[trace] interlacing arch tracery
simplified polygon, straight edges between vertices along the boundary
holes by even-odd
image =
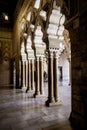
[[[30,8],[29,6],[25,15],[22,20],[21,24],[21,37],[25,37],[23,39],[23,41],[21,41],[21,47],[22,67],[22,86],[21,84],[22,89],[25,88],[23,89],[27,91],[31,91],[35,90],[35,92],[34,96],[37,97],[44,96],[43,83],[43,59],[44,59],[46,55],[44,54],[48,54],[48,99],[46,103],[46,105],[50,106],[51,105],[58,104],[59,102],[58,93],[58,80],[58,61],[60,56],[64,49],[68,50],[68,45],[65,34],[66,30],[64,26],[65,19],[65,15],[63,13],[62,15],[63,0],[58,0],[60,1],[54,0],[36,0],[32,2],[31,1]],[[36,71],[36,88],[34,85],[34,71]],[[35,64],[35,68],[34,70],[34,66]],[[25,38],[25,42],[24,40]]]

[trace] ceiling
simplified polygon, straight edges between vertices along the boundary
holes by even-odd
[[[17,1],[19,0],[0,0],[0,27],[12,28],[13,22],[13,16],[15,9],[15,8],[17,4]],[[4,17],[6,15],[8,15],[8,20],[5,20]]]

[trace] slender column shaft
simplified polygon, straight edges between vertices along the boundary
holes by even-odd
[[[28,87],[29,89],[27,90],[31,91],[31,61],[32,60],[28,59],[28,75],[29,73],[28,78]]]
[[[53,52],[50,52],[49,55],[48,68],[48,96],[49,94],[48,99],[50,103],[54,102],[54,94],[53,90],[54,92],[53,87]]]
[[[26,87],[28,87],[28,61],[26,61]]]
[[[34,59],[32,59],[32,68],[31,72],[32,70],[31,75],[32,77],[31,78],[32,82],[31,80],[31,89],[34,90]]]
[[[19,86],[20,88],[22,84],[21,83],[21,79],[22,81],[21,76],[21,61],[19,59]]]
[[[55,51],[54,65],[54,93],[55,101],[58,102],[58,55]]]
[[[43,57],[41,57],[40,60],[40,94],[43,95],[44,95],[44,94],[43,81]]]
[[[23,72],[22,79],[23,81],[22,88],[26,87],[25,86],[25,61],[22,61],[22,66]]]
[[[39,74],[39,57],[37,57],[36,60],[36,86],[35,95],[40,95],[40,86],[39,77],[40,79]]]
[[[71,60],[69,60],[69,85],[71,85]]]
[[[16,83],[16,73],[15,62],[14,63],[14,67],[13,68],[14,70],[13,75],[13,79],[14,87],[15,89]],[[21,76],[21,80],[22,82],[22,74]],[[21,82],[21,87],[22,87],[22,83]],[[22,61],[21,60],[21,62],[22,62]]]

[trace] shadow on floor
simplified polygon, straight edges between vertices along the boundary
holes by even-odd
[[[64,121],[60,123],[50,126],[46,128],[42,128],[41,130],[74,130],[71,125],[69,121],[70,120],[65,120],[67,121]]]

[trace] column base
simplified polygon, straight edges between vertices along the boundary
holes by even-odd
[[[46,97],[46,95],[42,94],[39,95],[42,97]]]
[[[35,86],[30,88],[32,89],[30,90],[35,90]]]
[[[45,97],[45,95],[38,94],[40,95],[34,94],[34,98],[38,98]]]
[[[27,88],[26,93],[33,93],[35,91],[33,90],[28,90]]]
[[[35,89],[31,89],[32,92],[35,92]]]
[[[22,87],[22,91],[25,92],[26,91],[26,87]]]
[[[52,102],[48,102],[50,101],[48,99],[45,103],[46,106],[50,107],[51,106],[55,106],[62,105],[62,101],[60,101],[54,102],[56,101]]]

